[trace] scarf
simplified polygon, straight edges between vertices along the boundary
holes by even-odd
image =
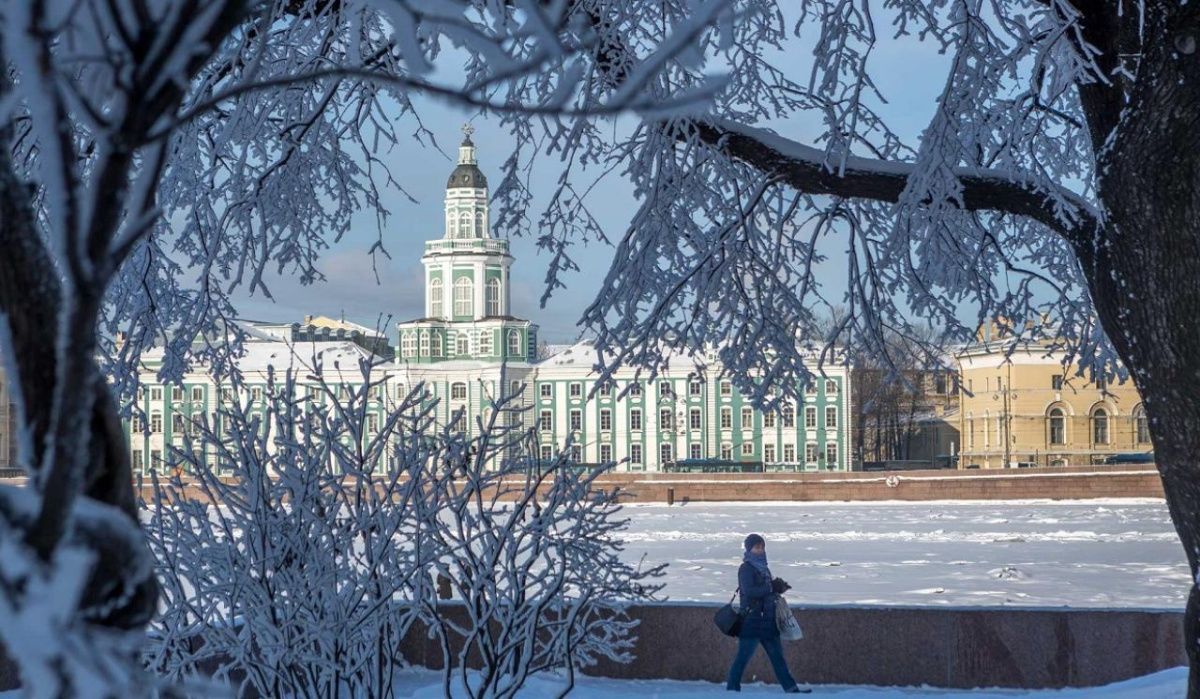
[[[749,563],[766,576],[768,580],[772,579],[768,566],[766,554],[756,555],[749,551],[745,551],[743,558],[744,562]]]

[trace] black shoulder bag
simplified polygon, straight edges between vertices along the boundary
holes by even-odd
[[[737,637],[743,620],[743,611],[734,609],[732,603],[740,590],[740,586],[734,594],[730,601],[725,605],[718,609],[714,616],[714,623],[723,634],[733,637]]]

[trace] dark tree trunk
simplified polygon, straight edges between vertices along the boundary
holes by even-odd
[[[1099,193],[1107,220],[1103,236],[1075,245],[1101,322],[1142,396],[1169,509],[1192,572],[1193,583],[1186,612],[1185,637],[1190,666],[1189,697],[1200,698],[1200,595],[1195,584],[1200,550],[1200,179],[1200,55],[1195,52],[1200,37],[1200,5],[1174,3],[1147,10],[1146,37],[1137,74],[1107,150],[1098,146]],[[1112,118],[1098,98],[1084,96],[1093,126]]]

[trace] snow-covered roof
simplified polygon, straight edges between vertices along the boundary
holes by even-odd
[[[342,370],[358,371],[359,361],[372,357],[371,353],[355,343],[346,341],[302,342],[295,343],[279,341],[246,342],[244,346],[245,353],[237,362],[239,368],[245,372],[265,371],[272,366],[276,370],[291,368],[313,368],[319,362],[327,372],[335,367],[335,363]]]

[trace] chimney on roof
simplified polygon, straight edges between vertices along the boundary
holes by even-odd
[[[304,317],[304,322],[306,325],[311,323],[313,319],[313,315],[307,313]]]

